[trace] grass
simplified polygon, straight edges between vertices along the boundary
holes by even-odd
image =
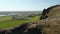
[[[1,16],[0,18],[0,22],[1,21],[11,20],[12,18],[12,16]]]
[[[40,18],[40,16],[36,16],[29,21],[33,22],[38,21]]]
[[[13,27],[20,25],[24,23],[27,23],[29,21],[27,20],[7,20],[9,21],[4,21],[0,23],[0,29],[8,28]]]
[[[40,16],[35,16],[37,17],[32,18],[29,20],[13,20],[11,16],[3,16],[5,17],[0,17],[0,29],[11,28],[12,27],[16,27],[16,26],[24,24],[29,22],[33,22],[39,20]]]

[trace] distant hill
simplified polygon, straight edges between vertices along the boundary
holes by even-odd
[[[41,13],[41,11],[0,11],[0,15],[5,15],[6,13],[6,15],[8,14],[12,14],[19,13],[17,14],[22,13],[20,14],[25,13]]]

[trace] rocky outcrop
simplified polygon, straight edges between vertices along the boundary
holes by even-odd
[[[54,5],[56,6],[52,6],[48,8],[43,10],[42,15],[40,19],[40,20],[48,18],[60,17],[60,5]]]
[[[30,34],[35,34],[35,33],[33,33],[33,30],[34,32],[37,30],[37,31],[39,31],[40,33],[36,32],[36,34],[38,33],[39,34],[60,34],[60,5],[56,5],[43,10],[43,12],[41,18],[40,18],[40,21],[37,21],[37,22],[31,22],[31,23],[27,25],[27,27],[26,27],[27,29],[23,32],[28,33],[29,32]],[[34,30],[34,29],[36,29]],[[44,20],[43,20],[44,19]]]
[[[46,12],[47,14],[46,9],[44,9],[42,13],[42,17],[41,15],[40,20],[43,19],[45,19],[49,16],[46,16]]]
[[[32,34],[60,34],[60,18],[55,18],[51,19],[47,19],[41,20],[35,23],[36,22],[32,22],[32,24],[27,24],[30,25],[26,27],[27,29],[25,31],[25,33]]]

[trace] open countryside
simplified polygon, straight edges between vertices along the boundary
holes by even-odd
[[[0,30],[4,30],[4,29],[10,29],[29,22],[33,22],[39,20],[41,12],[38,11],[37,13],[36,12],[31,12],[31,13],[30,12],[27,14],[27,12],[25,13],[24,11],[23,13],[21,12],[20,13],[15,12],[15,13],[13,14],[13,12],[11,12],[12,14],[11,14],[10,13],[8,14],[7,12],[6,15],[4,14],[5,16],[0,16]],[[20,13],[22,13],[21,15]],[[10,15],[9,15],[10,14]]]

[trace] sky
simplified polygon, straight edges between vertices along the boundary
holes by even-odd
[[[60,4],[60,0],[0,0],[0,11],[41,11],[45,8],[47,8],[54,5]]]

